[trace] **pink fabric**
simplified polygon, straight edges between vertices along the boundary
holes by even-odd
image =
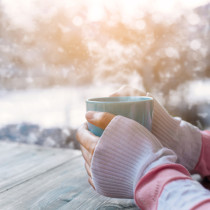
[[[159,166],[153,169],[149,172],[142,178],[141,178],[136,187],[134,195],[135,201],[136,203],[141,209],[146,210],[146,209],[151,210],[157,209],[158,204],[158,200],[160,196],[165,185],[172,181],[180,179],[191,179],[189,172],[182,165],[176,164],[167,164]]]
[[[210,131],[203,131],[201,132],[202,136],[202,145],[200,157],[198,162],[195,168],[195,172],[199,173],[202,176],[210,176]]]
[[[190,210],[205,210],[210,209],[210,199],[206,199],[208,200],[205,200],[201,202],[197,205]]]

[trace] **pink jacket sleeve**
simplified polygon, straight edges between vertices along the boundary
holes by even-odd
[[[199,173],[202,176],[210,176],[210,131],[202,131],[202,145],[201,152],[198,163],[197,164],[195,168],[195,172]]]
[[[169,209],[172,208],[172,209],[176,206],[177,209],[184,209],[199,210],[210,209],[210,192],[202,187],[199,183],[191,179],[189,172],[182,165],[176,164],[166,164],[155,168],[148,172],[145,176],[141,178],[136,187],[134,195],[135,201],[138,206],[143,210]]]
[[[190,176],[189,172],[182,166],[178,164],[166,164],[153,169],[142,178],[141,178],[136,187],[134,195],[135,201],[138,206],[139,207],[143,210],[154,210],[158,208],[158,200],[165,186],[166,185],[170,182],[179,179],[191,179]]]

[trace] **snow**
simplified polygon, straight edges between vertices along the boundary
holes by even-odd
[[[36,144],[51,147],[61,147],[66,148],[79,149],[79,144],[76,140],[76,130],[85,120],[85,111],[86,113],[85,103],[86,99],[99,96],[108,96],[113,90],[111,86],[103,87],[97,86],[92,87],[86,86],[80,87],[57,87],[45,89],[33,89],[10,91],[0,91],[0,140],[8,141],[12,141],[30,144]]]
[[[66,127],[77,128],[85,120],[84,116],[86,111],[85,104],[85,100],[90,97],[95,97],[103,95],[106,96],[111,92],[111,88],[102,88],[88,87],[60,87],[45,89],[38,89],[18,91],[6,92],[0,92],[0,126],[4,126],[8,124],[16,124],[25,122],[37,124],[44,128],[57,127]]]
[[[188,1],[174,0],[170,1],[159,0],[152,4],[153,0],[145,1],[134,0],[131,5],[130,0],[86,0],[71,1],[48,0],[44,1],[38,0],[20,0],[15,2],[11,0],[1,0],[0,7],[2,14],[2,34],[0,38],[0,88],[10,90],[6,91],[0,90],[0,127],[4,128],[0,134],[0,139],[11,134],[11,140],[16,132],[15,139],[32,143],[40,142],[40,138],[44,139],[43,144],[53,146],[62,145],[73,132],[67,128],[76,129],[85,119],[85,99],[93,97],[106,96],[118,88],[116,84],[128,84],[143,90],[147,87],[154,86],[153,90],[161,94],[161,87],[165,82],[166,88],[170,88],[166,81],[176,80],[180,70],[185,69],[194,77],[186,77],[186,82],[170,92],[168,105],[176,108],[184,102],[189,106],[202,104],[202,108],[196,113],[199,118],[209,119],[209,113],[203,104],[209,105],[210,80],[202,81],[191,81],[205,71],[208,60],[209,48],[208,44],[209,40],[208,7],[202,13],[192,9],[209,2],[205,0],[192,0]],[[146,20],[150,12],[155,23],[163,23],[167,25],[174,23],[179,25],[175,34],[171,35],[166,33],[172,26],[160,33],[160,37],[152,31],[157,26]],[[119,39],[116,29],[125,34],[125,29],[118,28],[119,22],[126,26],[129,33],[124,35],[125,41]],[[156,74],[153,70],[161,60],[160,75]],[[187,51],[187,56],[182,66],[177,62]],[[52,87],[58,84],[72,84],[68,87]],[[76,86],[78,80],[80,84],[91,84],[91,86]],[[156,82],[154,75],[161,79],[161,85]],[[106,85],[107,81],[115,85]],[[183,19],[183,25],[179,23]],[[13,90],[17,88],[25,90]],[[89,69],[90,75],[86,74]],[[115,38],[111,38],[113,34]]]
[[[62,127],[60,128],[69,127],[76,129],[79,125],[85,121],[85,114],[86,110],[85,105],[85,100],[92,97],[107,96],[116,89],[111,86],[101,87],[103,86],[83,86],[79,87],[59,87],[44,89],[37,89],[17,91],[0,92],[0,127],[10,124],[30,123],[37,124],[43,128]],[[210,80],[205,81],[198,81],[190,82],[179,87],[177,91],[172,93],[169,99],[169,104],[172,106],[178,106],[182,101],[184,95],[186,103],[190,106],[201,103],[210,104],[210,97],[208,93],[210,92]],[[207,117],[208,114],[201,113],[197,114],[202,117]]]
[[[204,80],[199,80],[187,82],[179,86],[176,91],[171,91],[171,93],[169,99],[169,105],[174,107],[178,106],[184,102],[186,102],[187,103],[189,107],[195,105],[204,104],[209,105],[210,103],[210,94],[209,96],[210,90],[210,80],[208,79]]]

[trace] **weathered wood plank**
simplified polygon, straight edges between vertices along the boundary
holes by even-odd
[[[27,209],[36,210],[52,210],[56,209],[65,210],[73,209],[84,210],[97,210],[128,209],[133,210],[138,209],[133,200],[123,199],[112,199],[99,195],[89,186],[86,173],[84,167],[84,162],[79,151],[75,151],[59,149],[45,148],[36,146],[2,143],[0,141],[0,209],[9,210],[23,210]],[[202,181],[196,174],[192,177],[197,180]]]
[[[7,191],[0,193],[0,205],[2,209],[16,209],[20,210],[24,209],[34,209],[32,210],[41,209],[49,210],[58,209],[124,209],[137,209],[134,204],[132,200],[111,199],[98,195],[89,185],[87,181],[87,176],[84,167],[84,162],[81,156],[79,158],[78,156],[73,159],[49,170],[18,185],[12,188]]]
[[[14,187],[7,191],[0,193],[0,206],[4,209],[11,209],[9,208],[18,209],[52,209],[53,207],[57,208],[63,206],[63,204],[69,202],[61,197],[64,194],[68,193],[72,196],[68,199],[73,199],[77,195],[83,190],[89,186],[85,177],[84,179],[85,174],[84,170],[82,166],[83,162],[82,158],[76,158],[71,161],[46,172],[23,183]]]
[[[127,199],[120,199],[108,198],[100,195],[95,192],[92,188],[88,187],[88,188],[81,192],[79,196],[75,197],[72,201],[67,203],[67,204],[60,208],[60,210],[66,210],[73,209],[84,210],[103,209],[110,209],[108,210],[115,209],[125,209],[134,210],[138,209],[135,204],[134,201],[135,200]]]
[[[7,153],[0,153],[0,193],[22,183],[23,182],[54,168],[64,163],[81,154],[79,151],[47,148],[43,148],[38,146],[30,145],[25,145],[15,144],[15,146],[12,144],[6,145],[1,142],[0,145],[1,148],[6,147]]]

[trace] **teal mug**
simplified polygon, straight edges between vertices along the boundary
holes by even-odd
[[[110,97],[92,98],[87,100],[86,103],[86,110],[89,111],[107,112],[111,113],[115,115],[119,115],[132,119],[136,121],[151,131],[152,122],[153,106],[153,98],[145,96],[125,96],[121,97]],[[101,136],[103,132],[104,131],[100,128],[88,123],[88,128],[91,132],[97,136]]]

